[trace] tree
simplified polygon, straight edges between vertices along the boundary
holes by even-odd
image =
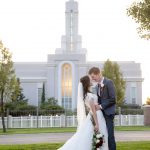
[[[6,129],[4,119],[5,114],[4,109],[4,102],[5,102],[10,99],[10,94],[12,91],[13,88],[14,90],[14,85],[16,78],[13,66],[13,63],[11,59],[12,59],[12,56],[7,48],[3,45],[2,41],[0,41],[0,100],[1,112],[2,120],[3,132],[6,132]]]
[[[54,97],[50,98],[46,101],[42,103],[41,102],[40,108],[48,111],[51,111],[51,114],[54,115],[58,113],[60,113],[64,112],[64,108],[58,105],[58,101],[54,98],[52,98]]]
[[[11,95],[10,93],[11,96],[9,101],[5,102],[5,112],[8,108],[10,111],[10,115],[17,116],[18,114],[16,113],[18,110],[19,114],[20,115],[27,115],[25,114],[29,112],[27,111],[34,111],[36,110],[36,106],[30,105],[28,103],[28,99],[26,99],[23,93],[23,89],[22,89],[20,84],[20,80],[21,79],[17,78],[14,83],[14,88],[12,90]]]
[[[150,97],[147,97],[147,99],[146,104],[149,105],[150,105]]]
[[[137,29],[139,34],[141,38],[150,39],[150,0],[143,0],[139,2],[135,2],[131,4],[133,5],[129,6],[131,7],[127,9],[127,14],[128,16],[132,16],[132,17],[135,21],[135,22],[139,24],[139,27]]]
[[[44,103],[45,101],[45,84],[43,82],[42,94],[41,99],[41,103]]]
[[[23,93],[23,89],[22,89],[20,84],[20,80],[21,79],[17,78],[14,86],[14,90],[11,95],[11,98],[12,102],[17,101],[28,101],[25,97]]]
[[[117,105],[119,106],[123,104],[125,95],[125,79],[124,81],[123,76],[120,70],[120,69],[119,65],[115,62],[114,63],[109,60],[108,60],[104,63],[103,72],[102,71],[103,76],[104,76],[110,79],[114,82],[116,90],[116,97]]]
[[[54,106],[58,105],[58,100],[57,100],[53,97],[49,98],[48,99],[49,104]]]

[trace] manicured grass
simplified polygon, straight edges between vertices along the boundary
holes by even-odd
[[[22,129],[18,128],[20,129],[8,129],[6,134],[29,134],[44,133],[58,133],[71,132],[75,132],[76,130],[76,128],[71,128],[73,127],[69,128],[36,128]],[[2,129],[0,129],[0,134],[4,134],[2,131]]]
[[[63,144],[61,143],[54,143],[52,144],[39,144],[23,145],[0,145],[0,149],[5,150],[56,150]],[[149,150],[150,148],[150,141],[148,142],[144,141],[146,142],[121,142],[117,143],[117,150]]]
[[[63,144],[58,143],[55,143],[51,144],[36,144],[22,145],[0,145],[0,150],[56,150]]]
[[[145,141],[143,142],[121,142],[117,143],[117,150],[150,150],[150,141],[146,141],[148,142]]]
[[[115,127],[115,130],[118,131],[150,131],[150,126],[119,126]]]
[[[72,127],[70,128],[39,128],[23,129],[8,129],[6,134],[29,134],[44,133],[60,133],[71,132],[75,132],[76,130],[76,128],[72,128]],[[125,126],[121,127],[115,127],[115,130],[118,131],[150,131],[150,125],[149,127],[139,126]],[[2,129],[0,129],[0,135],[5,133],[2,132]]]

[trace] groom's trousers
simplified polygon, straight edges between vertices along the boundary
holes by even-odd
[[[105,120],[106,120],[106,124],[108,132],[108,144],[109,150],[116,150],[116,144],[114,134],[114,115],[108,115],[104,114]]]

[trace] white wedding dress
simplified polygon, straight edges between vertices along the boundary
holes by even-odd
[[[80,127],[72,137],[60,148],[57,150],[92,150],[92,140],[94,132],[94,128],[92,123],[91,120],[91,116],[89,113],[86,118]],[[106,124],[103,114],[101,110],[98,110],[97,112],[97,116],[98,120],[100,133],[102,133],[104,136],[105,142],[101,148],[99,149],[102,150],[109,150],[108,147],[108,136]],[[89,109],[92,114],[91,109],[89,103],[90,101],[94,101],[94,103],[97,103],[98,100],[97,95],[90,93],[88,93],[85,99],[85,104]]]

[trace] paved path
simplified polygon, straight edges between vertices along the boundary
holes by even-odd
[[[0,144],[25,144],[42,143],[55,143],[64,142],[71,137],[74,133],[44,133],[42,134],[23,134],[5,135],[0,135]],[[116,141],[150,141],[150,131],[118,131],[115,133],[116,139]]]

